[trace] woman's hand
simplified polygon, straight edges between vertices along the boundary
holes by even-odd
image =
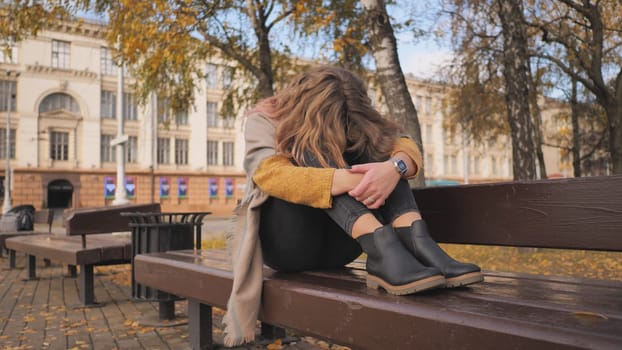
[[[356,187],[347,193],[365,205],[368,209],[376,209],[383,205],[386,199],[395,188],[401,177],[390,160],[390,161],[370,163],[355,165],[349,170],[352,173],[363,174],[363,177]]]

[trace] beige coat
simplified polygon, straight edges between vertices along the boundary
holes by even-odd
[[[227,305],[227,309],[223,322],[225,326],[225,338],[224,342],[226,346],[234,346],[254,340],[256,325],[260,307],[263,276],[263,261],[259,237],[260,206],[264,203],[269,196],[254,185],[252,176],[260,163],[265,159],[275,154],[275,138],[276,122],[260,114],[252,114],[247,117],[245,134],[246,152],[244,167],[248,177],[245,196],[237,211],[238,219],[237,228],[234,239],[232,258],[233,273],[234,277],[232,291]]]

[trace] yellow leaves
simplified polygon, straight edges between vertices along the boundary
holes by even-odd
[[[278,339],[272,343],[268,345],[267,344],[267,349],[270,350],[279,350],[283,349],[282,339]]]
[[[532,248],[496,247],[465,245],[442,244],[443,248],[456,259],[476,263],[484,269],[490,270],[552,275],[557,275],[586,278],[622,280],[622,253],[614,252],[605,252]]]
[[[126,320],[123,325],[127,328],[129,328],[124,332],[128,335],[144,334],[146,333],[153,332],[155,328],[150,326],[142,326],[138,321]]]

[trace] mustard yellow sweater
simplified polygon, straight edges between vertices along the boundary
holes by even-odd
[[[274,155],[262,161],[252,177],[255,184],[263,191],[274,197],[282,199],[290,202],[318,208],[330,208],[332,203],[331,189],[335,168],[322,168],[300,167],[295,165],[287,158],[281,155]],[[410,178],[416,177],[421,167],[422,156],[418,146],[409,138],[397,138],[391,156],[399,152],[404,152],[412,159],[416,166],[415,172]]]

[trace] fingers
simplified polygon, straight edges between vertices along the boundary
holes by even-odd
[[[371,195],[371,193],[368,189],[370,185],[370,183],[366,181],[361,181],[355,188],[348,192],[348,194],[356,199],[361,202],[366,199]]]
[[[348,169],[348,171],[352,173],[363,174],[370,170],[368,166],[366,165],[355,165]]]
[[[368,196],[362,196],[363,199],[357,199],[369,209],[377,209],[384,204],[386,198],[382,198],[382,196],[370,195],[366,195]]]

